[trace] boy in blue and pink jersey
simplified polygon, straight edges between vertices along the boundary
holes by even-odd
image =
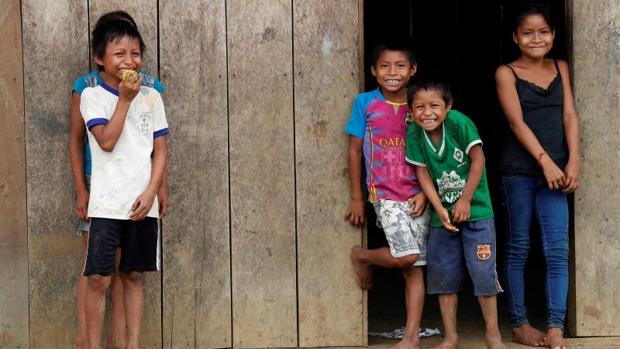
[[[365,203],[362,192],[362,153],[364,158],[366,178],[369,198],[377,214],[377,223],[384,231],[389,247],[369,250],[357,246],[352,249],[351,256],[360,288],[367,289],[371,287],[372,269],[375,265],[387,268],[400,268],[405,279],[407,323],[403,340],[396,346],[404,348],[420,348],[418,335],[424,300],[424,286],[423,273],[420,267],[426,264],[426,240],[429,227],[430,213],[426,208],[426,199],[417,180],[414,167],[407,163],[405,157],[405,141],[407,133],[407,120],[410,113],[407,103],[407,85],[417,68],[413,52],[407,47],[397,44],[378,45],[373,51],[371,71],[379,86],[376,90],[358,95],[354,102],[353,109],[345,130],[350,135],[349,156],[349,169],[351,185],[351,202],[345,218],[355,225],[361,225],[364,221],[364,211]]]

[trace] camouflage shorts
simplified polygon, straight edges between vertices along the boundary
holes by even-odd
[[[426,265],[427,243],[427,238],[429,230],[430,218],[430,211],[428,206],[420,217],[411,217],[410,213],[412,209],[408,202],[399,202],[385,199],[373,204],[377,217],[377,226],[383,229],[390,248],[391,255],[396,258],[403,257],[409,255],[418,254],[420,259],[413,265],[418,266]]]

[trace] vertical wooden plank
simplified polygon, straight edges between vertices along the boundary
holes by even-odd
[[[89,0],[90,22],[90,28],[89,35],[91,35],[97,20],[100,16],[108,12],[122,10],[126,12],[133,17],[137,24],[139,30],[146,45],[146,50],[143,57],[143,69],[156,76],[158,72],[158,34],[157,30],[158,24],[157,0]],[[93,70],[97,66],[92,62]]]
[[[238,347],[297,347],[296,271],[295,240],[295,208],[292,82],[292,6],[290,0],[228,0],[227,5],[227,25],[229,97],[232,266],[233,332],[233,346]]]
[[[50,2],[22,0],[25,116],[26,138],[27,192],[29,271],[30,323],[30,348],[67,348],[73,345],[75,334],[75,284],[81,268],[81,239],[75,235],[76,219],[73,213],[73,194],[67,145],[70,120],[70,92],[73,79],[88,67],[87,7],[86,0],[61,0]]]
[[[0,62],[4,62],[0,66],[0,114],[3,126],[0,130],[0,199],[0,215],[2,222],[0,229],[0,298],[5,301],[0,302],[0,348],[27,348],[29,340],[28,327],[28,262],[27,239],[25,144],[24,131],[22,42],[20,4],[19,0],[0,0],[0,6],[3,10],[0,16]]]
[[[350,227],[341,219],[350,200],[347,166],[348,139],[343,131],[354,98],[358,92],[359,77],[358,56],[358,0],[328,1],[319,6],[312,0],[294,1],[294,54],[295,118],[298,266],[299,328],[299,345],[303,347],[348,346],[362,346],[367,344],[363,329],[365,310],[362,291],[357,287],[349,258],[350,248],[362,242],[361,230]]]
[[[89,0],[89,27],[90,25],[89,35],[91,35],[97,20],[100,16],[110,11],[123,10],[133,17],[136,23],[147,48],[143,57],[143,69],[156,76],[158,72],[158,41],[157,34],[158,14],[157,0]],[[144,273],[144,315],[142,328],[141,343],[147,347],[161,348],[161,273]],[[91,61],[94,70],[97,66]],[[108,306],[108,315],[110,309]]]
[[[231,327],[230,248],[228,170],[228,128],[226,54],[225,0],[187,3],[181,7],[176,1],[161,0],[160,4],[161,52],[161,66],[162,78],[167,87],[164,97],[171,132],[169,145],[170,151],[171,214],[165,221],[163,252],[165,264],[163,275],[163,318],[164,348],[219,348],[232,346]]]
[[[581,185],[575,195],[575,236],[576,336],[620,336],[620,323],[616,320],[620,310],[620,241],[617,235],[617,228],[620,224],[617,205],[620,200],[620,188],[618,184],[620,165],[618,158],[620,151],[620,121],[617,116],[620,104],[620,1],[612,0],[592,2],[581,0],[572,0],[573,24],[574,82],[576,102],[580,118],[582,148],[581,169]]]

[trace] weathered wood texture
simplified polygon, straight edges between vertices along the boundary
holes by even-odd
[[[349,201],[347,153],[348,140],[342,130],[350,112],[352,101],[359,91],[358,42],[358,0],[328,1],[319,6],[312,0],[294,1],[294,20],[293,31],[294,39],[295,131],[297,214],[299,325],[299,346],[306,347],[341,346],[359,346],[366,345],[363,322],[365,311],[362,292],[356,285],[349,257],[351,247],[362,243],[361,231],[345,224],[342,218]]]
[[[143,55],[143,69],[157,76],[158,66],[157,58],[158,56],[158,34],[157,27],[158,23],[157,0],[89,0],[90,12],[90,28],[89,35],[92,35],[92,31],[98,18],[105,13],[113,11],[122,10],[126,12],[133,17],[137,24],[141,35],[146,46],[146,49]],[[96,64],[91,61],[91,65],[95,70]]]
[[[259,1],[229,0],[227,4],[227,30],[229,82],[230,165],[232,260],[233,338],[233,345],[237,347],[297,347],[295,219],[294,155],[293,142],[292,15],[291,1]]]
[[[73,194],[67,145],[70,120],[70,92],[73,79],[88,68],[88,46],[87,1],[61,0],[50,2],[23,0],[22,5],[26,143],[29,274],[30,322],[30,348],[67,348],[73,343],[75,332],[75,284],[81,268],[81,239],[75,235],[76,219],[73,213]]]
[[[617,158],[620,153],[620,121],[617,116],[620,106],[620,2],[613,0],[591,2],[583,0],[572,0],[572,6],[575,97],[580,119],[582,149],[581,172],[581,186],[575,194],[575,262],[576,310],[575,333],[579,336],[620,336],[620,324],[617,319],[620,309],[620,242],[617,232],[620,221],[618,206],[620,199],[620,163]]]
[[[164,294],[163,315],[164,348],[214,348],[231,347],[230,231],[229,222],[227,76],[226,67],[225,1],[189,2],[182,7],[175,1],[160,1],[161,59],[162,79],[168,88],[164,96],[170,130],[170,160],[169,164],[172,210],[164,225],[164,255],[165,267],[163,275]]]
[[[0,348],[26,348],[28,344],[28,267],[25,165],[24,114],[23,104],[22,45],[20,4],[19,0],[0,0],[0,63],[0,117],[3,125],[0,130],[0,281]]]

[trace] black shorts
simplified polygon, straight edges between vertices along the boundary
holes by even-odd
[[[101,218],[91,218],[88,242],[88,250],[83,275],[87,276],[96,274],[104,276],[109,276],[113,274],[115,269],[114,262],[115,249],[121,247],[121,257],[119,270],[123,272],[132,272],[159,271],[159,236],[157,218],[148,217],[141,221],[122,220]]]

